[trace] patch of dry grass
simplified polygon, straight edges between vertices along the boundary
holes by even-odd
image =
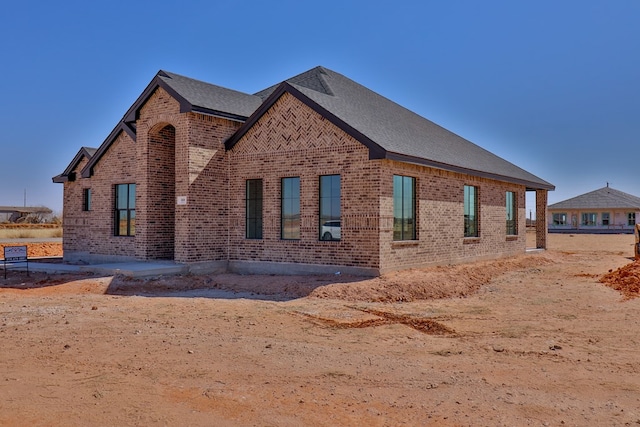
[[[59,238],[63,236],[63,231],[62,227],[58,226],[59,227],[39,228],[20,227],[6,228],[0,228],[0,239],[12,239],[35,238]]]

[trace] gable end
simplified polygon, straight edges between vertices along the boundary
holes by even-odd
[[[275,103],[280,97],[286,93],[290,94],[334,125],[359,142],[366,146],[369,150],[369,159],[381,159],[386,157],[387,152],[383,148],[354,128],[349,125],[305,95],[289,83],[283,82],[278,86],[260,106],[247,120],[240,129],[225,142],[225,146],[226,150],[231,150],[247,132]]]

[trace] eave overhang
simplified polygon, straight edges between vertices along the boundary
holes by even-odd
[[[53,183],[62,183],[70,181],[74,181],[76,177],[76,173],[74,171],[82,160],[84,158],[91,160],[93,156],[92,155],[87,147],[82,147],[67,167],[63,173],[56,176],[52,178]]]
[[[93,169],[95,165],[107,151],[120,134],[122,132],[126,133],[135,143],[136,139],[136,134],[134,129],[131,124],[120,122],[111,132],[82,170],[81,175],[82,178],[90,178],[93,174]]]

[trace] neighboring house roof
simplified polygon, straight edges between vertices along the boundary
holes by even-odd
[[[629,209],[640,210],[640,198],[632,195],[612,188],[607,186],[603,188],[574,197],[548,206],[548,210],[594,209]]]
[[[194,111],[244,122],[243,126],[225,144],[229,150],[285,92],[290,93],[369,148],[370,158],[375,159],[383,158],[429,166],[462,173],[525,185],[529,189],[555,189],[553,185],[380,95],[340,74],[323,67],[317,67],[252,95],[232,90],[161,70],[153,79],[82,171],[83,178],[91,176],[93,167],[117,137],[120,131],[126,131],[135,141],[135,122],[142,107],[159,86],[180,102],[180,112]]]
[[[0,206],[0,213],[14,213],[14,212],[23,214],[36,213],[42,213],[49,214],[53,211],[49,208],[41,206],[42,207],[28,207],[6,206]]]

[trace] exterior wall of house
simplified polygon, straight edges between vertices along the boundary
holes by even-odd
[[[223,142],[236,132],[242,123],[196,113],[180,113],[180,103],[159,87],[138,113],[136,142],[122,132],[95,167],[93,177],[64,183],[65,258],[70,260],[123,259],[170,259],[185,263],[218,265],[222,269],[255,272],[273,271],[302,272],[330,271],[373,275],[393,270],[494,258],[524,253],[526,245],[525,186],[517,185],[389,160],[370,160],[368,148],[286,92],[228,152]],[[393,175],[410,176],[416,178],[417,240],[393,241]],[[341,176],[341,240],[320,240],[319,181],[321,176],[337,174]],[[300,239],[289,240],[281,239],[281,178],[300,177],[301,193]],[[114,237],[114,185],[136,183],[136,237]],[[263,235],[261,239],[246,239],[246,183],[248,179],[263,179]],[[463,185],[478,186],[479,208],[479,237],[464,238]],[[517,193],[517,235],[506,236],[506,191]],[[82,188],[91,187],[93,194],[92,212],[82,212]],[[77,167],[78,173],[87,161]]]
[[[96,262],[135,259],[149,260],[164,259],[188,262],[227,260],[228,219],[227,214],[227,186],[228,166],[223,142],[238,129],[241,123],[195,113],[180,113],[179,103],[160,87],[141,108],[137,122],[137,137],[135,142],[124,133],[120,134],[94,168],[94,175],[90,178],[80,179],[80,172],[87,161],[83,161],[76,169],[78,180],[64,184],[64,205],[63,218],[65,226],[64,251],[66,260],[72,262]],[[135,237],[114,236],[115,184],[136,183],[136,224]],[[82,212],[82,188],[92,188],[93,206],[90,212]],[[178,204],[178,197],[186,202]]]
[[[381,210],[380,245],[381,273],[399,269],[413,268],[431,265],[457,263],[521,254],[526,250],[525,187],[421,166],[383,160],[381,179]],[[393,241],[393,175],[402,175],[416,178],[417,240]],[[478,186],[479,221],[479,237],[464,238],[464,207],[463,203],[464,185]],[[517,235],[506,236],[506,191],[514,191],[517,196]]]
[[[92,262],[108,260],[131,259],[135,257],[135,237],[114,236],[115,184],[136,183],[136,168],[135,143],[129,136],[121,132],[108,151],[95,167],[93,176],[89,178],[81,178],[80,172],[87,161],[82,161],[76,169],[76,180],[64,183],[64,197],[63,220],[64,233],[63,246],[65,262]],[[83,192],[84,188],[90,188],[92,196],[91,211],[83,211]]]
[[[594,231],[609,230],[633,231],[636,223],[640,223],[640,212],[632,208],[624,209],[587,209],[548,209],[547,222],[549,231],[576,230],[590,230]],[[596,222],[592,225],[582,224],[582,213],[596,213]],[[558,224],[554,222],[553,214],[565,214],[567,219],[566,224]],[[603,224],[603,213],[609,213],[609,224]],[[629,224],[629,213],[635,213],[635,223]]]
[[[290,263],[289,268],[306,265],[309,272],[309,265],[335,266],[334,271],[349,272],[344,267],[349,266],[359,273],[376,274],[379,266],[378,240],[379,220],[379,174],[380,162],[369,161],[367,148],[291,95],[285,93],[229,152],[230,166],[229,199],[230,208],[229,243],[229,257],[233,268],[257,272],[273,263]],[[337,241],[320,240],[319,195],[320,175],[341,175],[341,239]],[[281,179],[286,177],[300,177],[300,201],[301,215],[300,240],[281,239]],[[245,188],[247,179],[263,179],[263,239],[247,239],[245,223]],[[258,260],[263,265],[254,265]]]
[[[78,179],[68,181],[63,184],[63,228],[64,232],[63,245],[64,260],[68,260],[70,255],[74,253],[87,253],[90,251],[91,235],[91,212],[83,211],[83,189],[91,187],[91,180],[80,178],[80,170],[87,164],[88,159],[84,158],[78,165],[73,172]]]
[[[196,113],[180,113],[179,103],[160,87],[150,98],[141,110],[137,121],[138,191],[138,205],[137,256],[142,259],[173,259],[179,262],[216,261],[227,260],[227,183],[228,167],[225,154],[224,141],[238,129],[241,123]]]

